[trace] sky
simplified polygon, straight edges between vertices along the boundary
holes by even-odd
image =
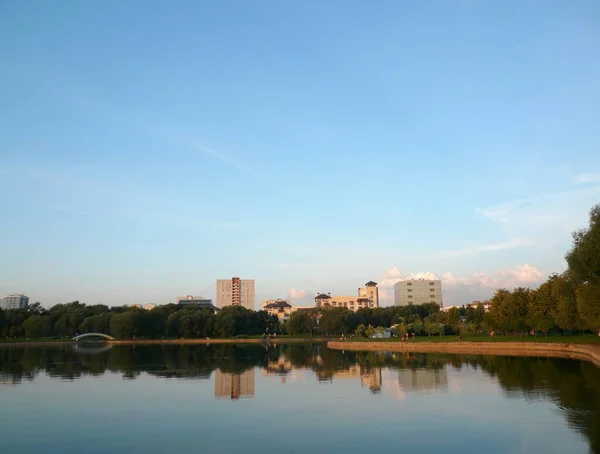
[[[112,305],[174,302],[177,295],[216,296],[216,280],[235,276],[256,280],[256,299],[291,298],[294,304],[310,304],[317,291],[351,296],[370,279],[379,283],[383,306],[393,304],[392,286],[402,278],[435,276],[442,279],[445,306],[489,298],[498,287],[537,286],[552,272],[563,272],[573,230],[587,226],[589,209],[600,200],[600,1],[516,1],[490,2],[309,0],[297,1],[235,0],[227,2],[145,0],[90,2],[63,0],[59,2],[5,0],[0,5],[0,294],[24,293],[45,306],[74,300]]]

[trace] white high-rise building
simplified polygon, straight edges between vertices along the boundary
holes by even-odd
[[[17,309],[22,309],[27,307],[29,303],[29,297],[22,294],[12,294],[0,299],[0,309],[6,310]]]
[[[441,280],[410,279],[397,282],[394,286],[395,305],[400,306],[415,304],[435,303],[442,306],[442,293]]]
[[[251,310],[255,310],[255,280],[243,280],[238,277],[234,277],[231,279],[217,279],[217,307],[221,309],[226,306],[233,305],[243,306],[244,307]]]

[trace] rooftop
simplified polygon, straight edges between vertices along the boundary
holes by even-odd
[[[292,307],[287,301],[281,300],[280,301],[276,301],[272,303],[267,304],[263,309],[277,309],[288,308]]]

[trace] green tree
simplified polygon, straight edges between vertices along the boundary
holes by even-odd
[[[39,315],[32,315],[23,322],[23,328],[25,332],[25,336],[29,338],[39,338],[44,336],[44,329],[43,316]]]
[[[582,322],[583,322],[583,328],[600,333],[600,283],[586,283],[579,286],[576,293],[577,304]]]
[[[355,331],[355,335],[360,338],[365,337],[365,330],[366,328],[364,324],[359,324],[361,325],[358,325]]]
[[[445,313],[446,317],[446,324],[450,326],[454,329],[457,330],[460,323],[460,313],[459,309],[455,307],[452,307]]]
[[[288,333],[292,335],[299,335],[312,333],[313,324],[313,320],[310,314],[306,311],[302,310],[299,310],[292,313],[290,317],[286,323],[286,328]]]
[[[347,308],[326,308],[321,311],[320,327],[325,334],[343,334],[346,330],[346,318],[349,312]]]
[[[495,325],[504,332],[515,331],[519,331],[527,329],[527,311],[531,297],[531,290],[520,287],[511,292],[504,289],[497,290],[492,299],[492,304],[490,312]]]
[[[600,203],[591,209],[589,217],[589,224],[588,228],[578,230],[573,233],[573,246],[566,256],[570,274],[571,274],[577,283],[600,283]]]
[[[552,289],[552,295],[555,301],[555,304],[552,316],[557,326],[561,329],[571,331],[583,329],[583,323],[580,318],[577,302],[576,293],[577,286],[573,279],[567,273],[560,275],[551,275],[548,281]]]
[[[369,324],[367,328],[365,329],[365,333],[366,337],[371,338],[372,338],[376,331],[374,327],[373,326]]]
[[[547,335],[547,332],[555,326],[553,315],[556,307],[556,302],[552,290],[552,281],[547,281],[536,290],[530,293],[529,304],[527,312],[527,323],[533,330],[540,331]]]

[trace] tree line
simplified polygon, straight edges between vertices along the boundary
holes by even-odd
[[[65,338],[88,332],[101,332],[119,338],[186,338],[227,337],[268,334],[314,335],[348,335],[369,337],[386,327],[394,327],[395,335],[413,334],[418,335],[470,334],[497,330],[506,333],[538,332],[546,334],[551,331],[570,332],[596,332],[600,330],[600,204],[591,209],[589,227],[573,232],[573,244],[566,256],[568,268],[563,274],[553,274],[536,290],[520,287],[511,290],[500,289],[492,296],[490,310],[486,313],[482,305],[454,308],[443,313],[436,304],[365,308],[352,312],[345,308],[316,308],[306,311],[295,311],[284,325],[266,311],[253,311],[237,306],[229,306],[214,314],[210,311],[193,306],[170,304],[147,310],[124,306],[110,308],[104,305],[88,305],[77,302],[56,305],[46,311],[38,302],[24,309],[0,311],[0,336],[33,338],[52,337]]]
[[[319,312],[296,312],[291,316],[287,326],[289,332],[293,334],[313,333],[316,329],[327,334],[347,334],[359,337],[369,337],[386,327],[394,326],[394,335],[413,334],[417,335],[472,334],[484,332],[500,331],[506,334],[515,333],[582,332],[600,332],[600,208],[600,204],[591,208],[588,227],[573,232],[573,245],[565,257],[569,268],[563,274],[553,274],[537,289],[519,287],[512,290],[500,289],[493,295],[489,312],[485,311],[483,305],[454,307],[442,313],[437,305],[407,306],[370,309],[361,309],[353,313],[344,308],[325,308]]]
[[[37,303],[23,309],[0,311],[0,336],[18,338],[70,338],[83,333],[95,332],[108,334],[121,339],[146,338],[152,339],[163,338],[183,338],[232,337],[243,335],[260,335],[266,333],[276,333],[281,328],[277,318],[264,311],[252,311],[239,306],[225,307],[216,314],[207,309],[192,305],[167,304],[148,310],[128,306],[110,307],[103,305],[87,305],[76,301],[69,303],[56,305],[47,310]]]
[[[600,332],[600,203],[590,210],[589,227],[573,232],[573,245],[566,255],[568,267],[564,273],[551,275],[537,290],[519,287],[511,291],[503,289],[497,290],[491,300],[492,304],[486,320],[488,327],[506,332],[518,332],[534,330],[545,334],[552,330]]]

